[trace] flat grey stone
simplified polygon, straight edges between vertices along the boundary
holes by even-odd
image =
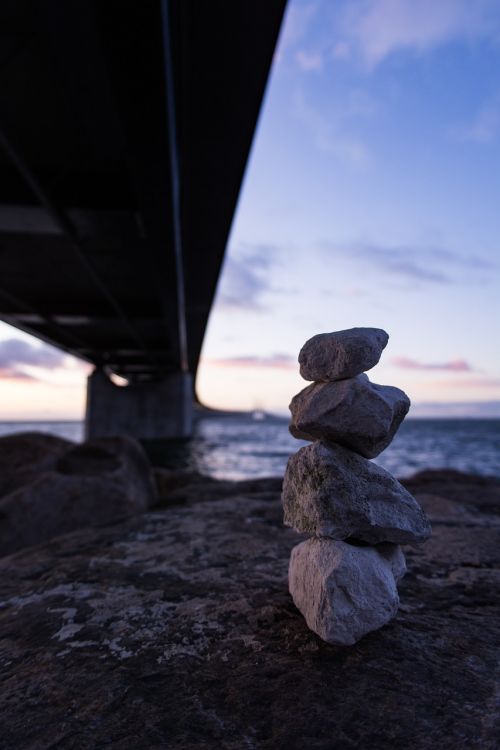
[[[430,525],[424,513],[415,499],[390,473],[374,463],[340,446],[316,442],[301,449],[289,459],[283,485],[282,498],[284,509],[284,523],[298,531],[342,540],[351,537],[373,544],[391,542],[397,544],[424,542],[431,534]]]
[[[305,380],[318,381],[333,381],[353,377],[374,367],[378,362],[382,352],[387,344],[389,337],[384,330],[376,328],[354,328],[330,333],[319,334],[306,341],[299,354],[300,374]]]
[[[389,445],[408,411],[410,406],[410,400],[403,391],[395,387],[371,383],[366,375],[362,374],[355,377],[335,382],[318,382],[307,387],[294,397],[290,405],[291,417],[290,434],[301,439],[323,439],[343,445],[368,458],[374,458]]]
[[[368,633],[381,627],[391,620],[398,611],[399,599],[393,569],[400,571],[404,564],[400,547],[384,548],[384,554],[373,547],[359,547],[340,541],[313,538],[299,544],[292,550],[289,569],[289,589],[295,604],[305,618],[308,627],[328,643],[345,646],[353,645]]]

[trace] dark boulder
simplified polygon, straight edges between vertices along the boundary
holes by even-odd
[[[20,462],[16,477],[24,476],[25,483],[0,498],[0,554],[5,555],[27,546],[38,544],[58,535],[83,527],[107,523],[144,511],[154,503],[154,487],[150,465],[140,445],[128,437],[116,437],[96,440],[75,446],[68,444],[63,452],[56,442],[53,452],[35,465],[22,470]]]
[[[33,432],[24,432],[0,437],[0,498],[12,491],[29,483],[43,472],[50,471],[54,469],[59,458],[75,445],[70,441],[48,434]]]

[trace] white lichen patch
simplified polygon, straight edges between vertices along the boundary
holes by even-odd
[[[106,639],[101,643],[105,646],[107,646],[112,654],[121,660],[127,659],[134,655],[133,651],[128,650],[121,645],[118,638],[110,640]]]
[[[56,608],[50,609],[47,611],[55,613],[62,613],[63,626],[52,636],[53,639],[57,638],[59,641],[63,641],[73,637],[77,633],[84,627],[82,624],[78,624],[73,621],[77,613],[77,608]]]
[[[82,584],[62,584],[38,593],[29,593],[22,596],[17,596],[2,600],[0,600],[0,608],[10,607],[21,608],[33,604],[38,604],[47,599],[58,597],[67,597],[72,599],[83,600],[91,596],[95,589],[89,586]]]

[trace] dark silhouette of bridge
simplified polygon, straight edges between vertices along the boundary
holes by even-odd
[[[92,435],[124,430],[143,436],[188,434],[192,387],[211,305],[268,75],[286,0],[3,0],[0,9],[0,319],[94,364],[97,372],[90,378],[88,428]],[[112,373],[125,377],[131,385],[120,389],[107,378]]]

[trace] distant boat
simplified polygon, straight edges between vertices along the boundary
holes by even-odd
[[[252,419],[256,420],[257,421],[261,421],[265,420],[267,415],[264,411],[260,409],[256,409],[251,413]]]

